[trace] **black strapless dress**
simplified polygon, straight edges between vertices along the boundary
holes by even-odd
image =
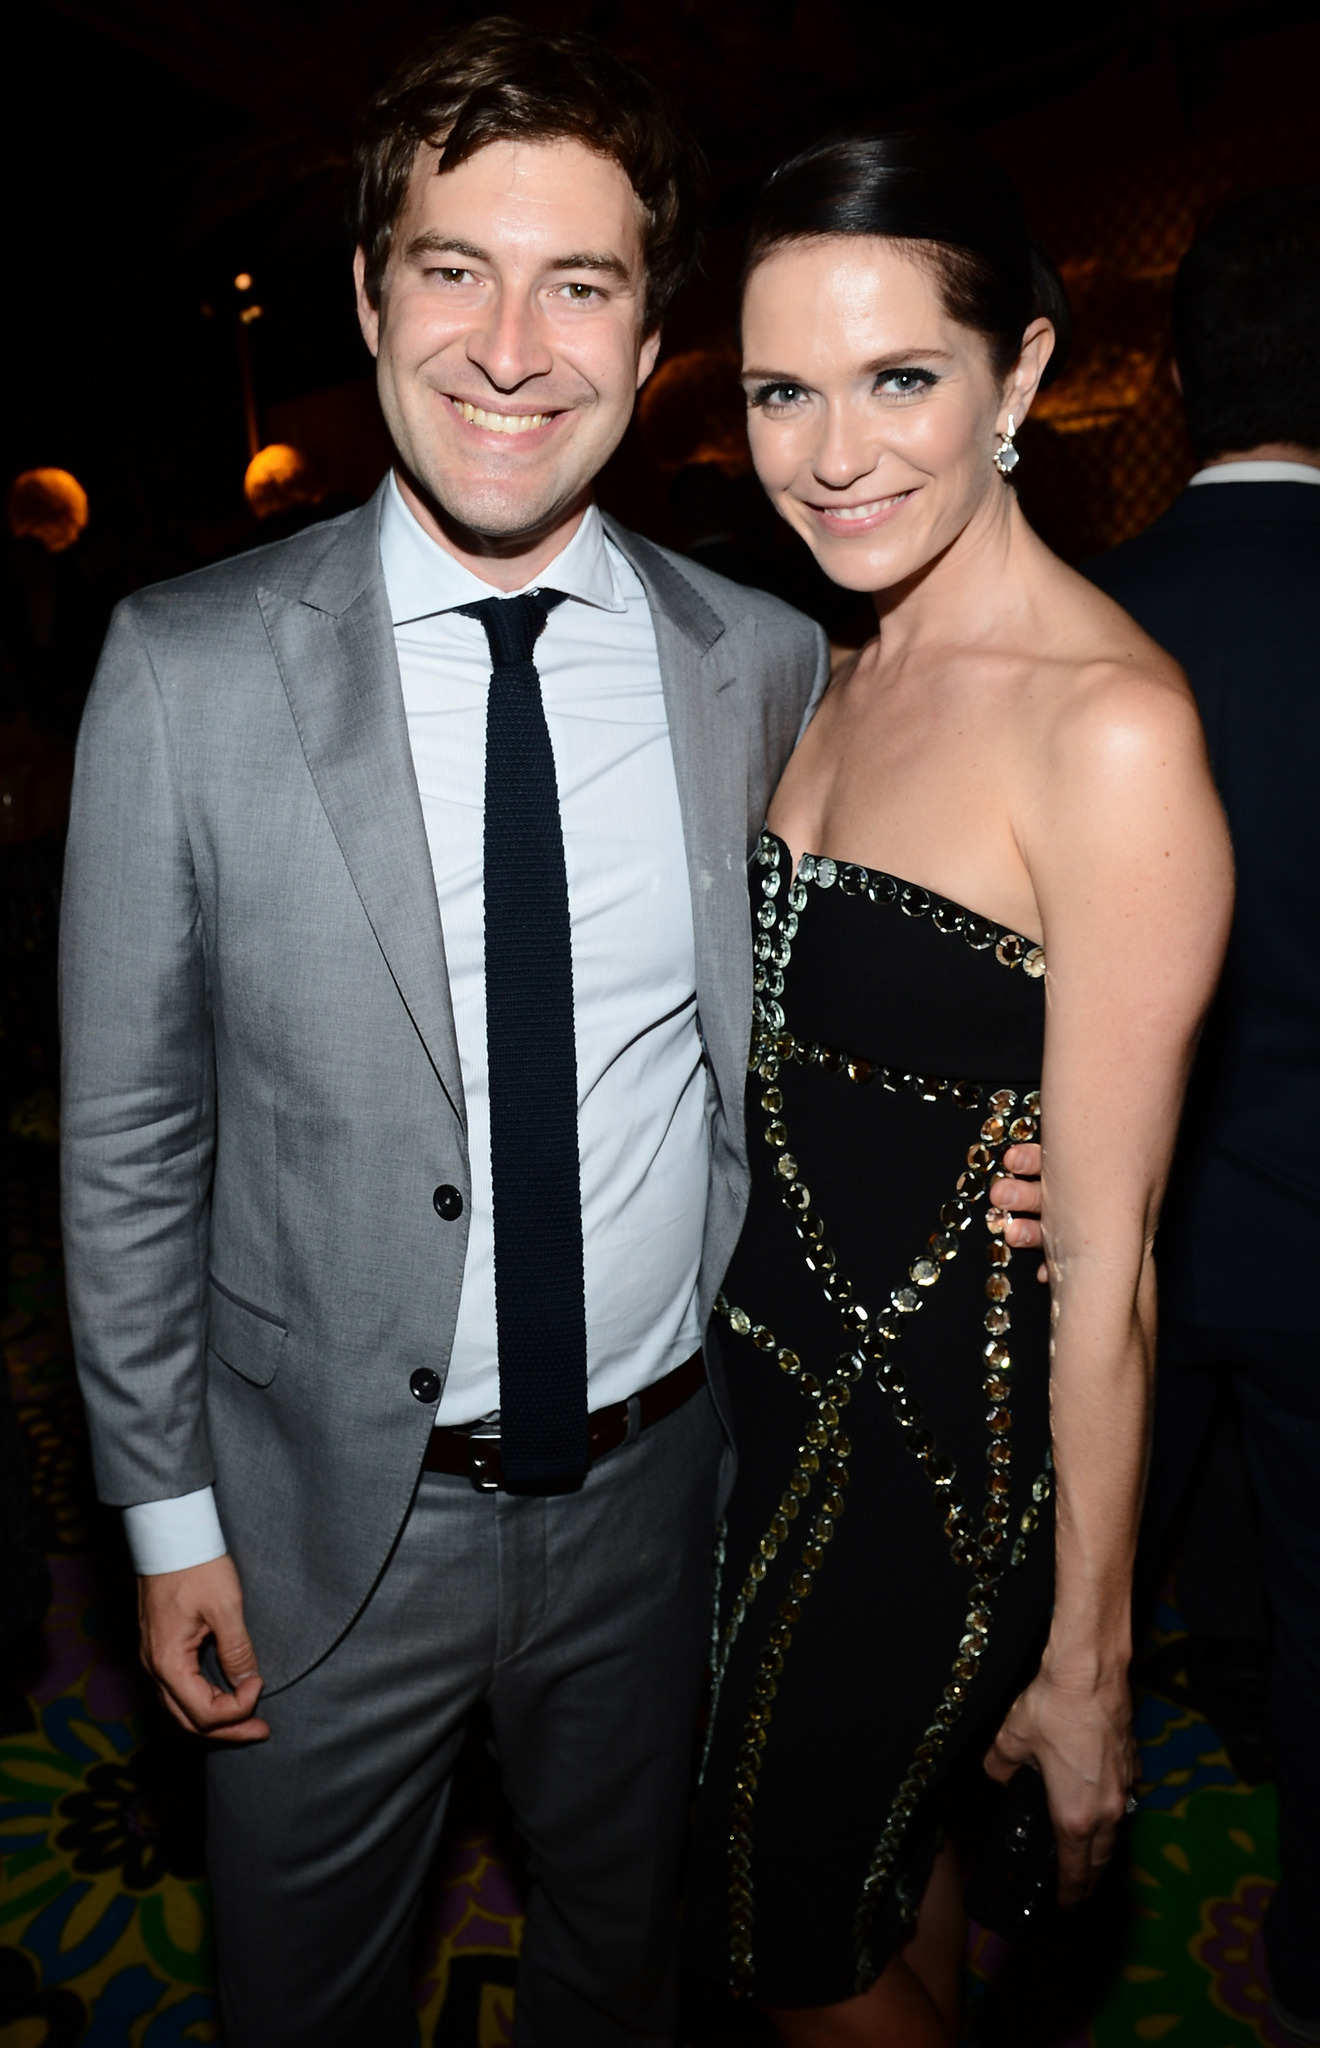
[[[1033,1253],[1014,1254],[987,1226],[987,1187],[1005,1146],[1036,1136],[1045,1014],[1042,949],[927,891],[861,867],[806,856],[794,879],[787,847],[767,831],[752,864],[758,1014],[747,1105],[753,1184],[748,1220],[718,1304],[740,1466],[721,1541],[713,1708],[688,1888],[687,1931],[697,1969],[771,2005],[829,2005],[868,1987],[910,1931],[959,1769],[976,1767],[1044,1643],[1054,1583],[1048,1392],[1049,1305]]]

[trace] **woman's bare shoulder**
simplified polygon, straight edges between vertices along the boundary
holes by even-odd
[[[1209,993],[1219,961],[1232,898],[1232,856],[1224,817],[1214,786],[1197,706],[1182,669],[1099,592],[1093,608],[1085,591],[1073,625],[1082,627],[1066,666],[1065,686],[1052,692],[1036,727],[1034,773],[1025,778],[1014,822],[1036,895],[1052,966],[1076,977],[1086,960],[1103,960],[1111,985],[1137,995],[1120,962],[1136,963],[1137,978],[1147,975],[1153,950],[1161,958],[1163,1001],[1175,970],[1186,973],[1198,1006]]]
[[[1177,664],[1115,600],[1075,569],[1059,563],[1061,601],[1075,620],[1081,633],[1111,658],[1142,663],[1153,670],[1182,675]]]
[[[1055,601],[1046,657],[1058,687],[1041,694],[1043,730],[1051,749],[1061,747],[1071,754],[1099,746],[1103,758],[1110,750],[1178,743],[1192,746],[1199,756],[1203,743],[1196,705],[1183,670],[1122,608],[1078,573],[1057,562]]]

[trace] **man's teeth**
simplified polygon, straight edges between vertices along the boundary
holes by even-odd
[[[528,415],[510,415],[486,410],[461,400],[453,400],[461,415],[466,421],[479,427],[507,434],[519,434],[544,425],[553,416],[548,413],[535,413]]]
[[[828,506],[823,508],[831,517],[846,520],[861,520],[873,516],[878,512],[899,502],[910,493],[902,492],[886,498],[862,505],[852,506]]]

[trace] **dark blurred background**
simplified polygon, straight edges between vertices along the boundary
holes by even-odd
[[[11,311],[4,328],[3,482],[38,466],[67,470],[85,490],[90,516],[77,541],[56,554],[31,534],[7,543],[2,655],[31,709],[68,736],[109,604],[127,590],[363,499],[382,473],[387,452],[353,312],[341,216],[344,167],[361,98],[423,33],[487,8],[381,0],[369,8],[279,0],[75,0],[25,8],[11,52],[4,123]],[[720,353],[731,344],[729,280],[750,198],[773,163],[828,125],[931,117],[974,128],[1020,183],[1035,231],[1062,267],[1076,305],[1073,364],[1032,415],[1017,481],[1030,514],[1061,553],[1076,560],[1141,528],[1172,496],[1190,469],[1169,372],[1166,311],[1172,272],[1201,211],[1226,191],[1320,175],[1320,8],[1294,0],[1153,0],[1153,4],[933,8],[849,0],[534,0],[511,9],[539,22],[585,25],[667,84],[696,126],[713,168],[708,259],[667,326],[665,360],[708,350],[706,361],[677,367],[703,385],[703,405],[665,404],[663,383],[606,474],[602,496],[626,521],[675,546],[732,541],[750,578],[786,543],[740,476],[738,424],[711,420],[726,402]],[[242,486],[253,449],[290,446],[300,458],[274,457],[255,511]],[[825,620],[840,641],[866,632],[866,614],[839,604]],[[800,602],[830,610],[792,556]]]

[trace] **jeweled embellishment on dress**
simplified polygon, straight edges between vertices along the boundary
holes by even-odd
[[[771,1330],[720,1294],[715,1311],[777,1364],[810,1404],[797,1459],[766,1531],[754,1551],[722,1632],[716,1627],[709,1750],[731,1653],[768,1572],[820,1480],[824,1486],[756,1670],[738,1751],[728,1847],[730,1962],[732,1988],[749,1992],[754,1982],[753,1826],[758,1787],[785,1660],[844,1508],[851,1443],[842,1423],[854,1387],[868,1371],[887,1398],[891,1418],[928,1478],[953,1564],[971,1571],[963,1628],[944,1689],[887,1814],[856,1908],[857,1988],[874,1978],[869,1943],[876,1907],[891,1882],[909,1823],[962,1709],[987,1644],[1007,1544],[1011,1489],[1012,1361],[1008,1348],[1011,1249],[999,1239],[987,1244],[982,1379],[987,1437],[986,1472],[979,1528],[963,1499],[954,1462],[942,1454],[891,1353],[958,1251],[1007,1146],[1032,1140],[1039,1130],[1039,1094],[897,1071],[797,1037],[787,1028],[779,995],[811,884],[888,903],[983,952],[993,946],[997,963],[1036,978],[1045,970],[1043,950],[909,884],[819,856],[805,856],[782,899],[781,844],[767,831],[756,851],[765,901],[757,919],[772,937],[756,968],[756,1032],[749,1063],[763,1082],[764,1139],[776,1152],[776,1180],[809,1270],[839,1318],[845,1349],[819,1378]],[[786,1062],[939,1103],[980,1114],[977,1137],[934,1229],[879,1313],[856,1298],[791,1152],[780,1076]],[[1027,1508],[1007,1560],[1020,1566],[1038,1514]],[[1031,1486],[1034,1503],[1049,1497],[1048,1469]],[[1003,1214],[986,1206],[987,1222],[1002,1232]]]
[[[930,916],[931,922],[943,935],[960,935],[973,951],[993,950],[998,963],[1035,979],[1047,973],[1044,948],[1019,934],[1001,928],[954,903],[887,874],[850,863],[839,864],[830,857],[804,854],[788,881],[787,898],[792,917],[782,922],[776,901],[782,885],[780,842],[766,829],[761,836],[754,860],[766,871],[760,879],[764,898],[755,915],[763,934],[777,930],[780,944],[761,953],[759,940],[754,980],[756,1024],[778,1030],[784,1024],[782,975],[797,928],[797,919],[808,901],[808,884],[827,889],[838,884],[842,894],[867,896],[873,903],[895,905],[909,918]]]

